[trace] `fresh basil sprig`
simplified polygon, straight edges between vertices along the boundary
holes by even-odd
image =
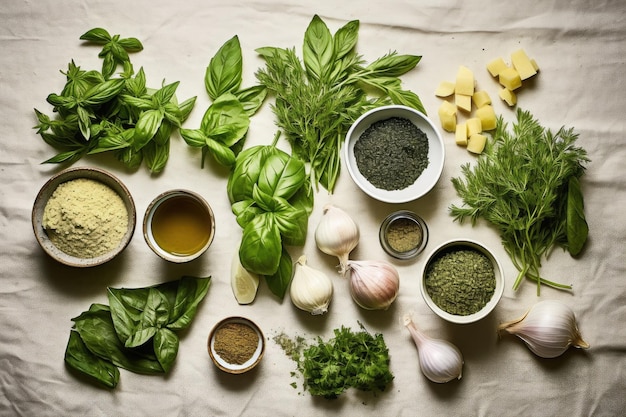
[[[118,35],[112,36],[103,28],[95,28],[82,35],[81,39],[103,46],[99,55],[103,60],[102,71],[84,70],[71,61],[65,74],[67,82],[61,92],[48,95],[47,102],[52,105],[57,117],[53,118],[35,109],[38,124],[35,128],[45,142],[60,151],[44,163],[72,163],[86,155],[111,151],[127,168],[136,169],[144,161],[151,172],[158,173],[163,170],[169,157],[170,137],[186,120],[194,106],[196,97],[191,98],[179,104],[175,95],[179,82],[170,83],[158,89],[148,88],[143,67],[135,74],[128,53],[142,51],[143,45],[135,38],[122,38]],[[112,77],[119,66],[123,68],[119,77]]]
[[[120,377],[118,367],[141,374],[158,374],[168,372],[174,364],[179,348],[179,338],[176,332],[187,328],[195,316],[200,303],[206,296],[210,283],[210,277],[203,278],[185,276],[180,279],[150,287],[130,289],[120,288],[108,288],[109,305],[95,304],[74,319],[74,328],[71,332],[65,354],[65,361],[69,367],[89,376],[106,387],[113,388],[117,385]]]

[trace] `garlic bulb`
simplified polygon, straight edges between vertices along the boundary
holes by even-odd
[[[309,312],[314,315],[320,315],[327,312],[333,293],[333,284],[330,278],[322,272],[306,265],[306,258],[303,254],[298,260],[295,266],[294,276],[290,285],[290,297],[294,305],[300,309]]]
[[[336,256],[339,260],[339,270],[340,274],[344,275],[346,271],[346,266],[350,252],[357,246],[360,234],[358,226],[350,216],[343,210],[331,204],[326,204],[323,209],[323,215],[315,231],[315,238],[317,246],[321,251],[329,255]]]
[[[587,349],[589,345],[583,340],[578,328],[574,313],[567,305],[555,300],[543,300],[534,305],[519,319],[501,324],[498,328],[516,336],[523,340],[531,351],[542,358],[554,358],[564,353],[570,346]]]
[[[430,338],[418,330],[409,314],[404,316],[404,324],[409,331],[417,347],[420,367],[424,375],[433,382],[438,383],[445,383],[455,379],[461,379],[462,375],[462,370],[464,361],[461,353],[458,348],[448,341]]]
[[[368,310],[385,310],[394,302],[398,294],[400,281],[398,271],[390,264],[383,261],[348,261],[347,266],[350,271],[349,287],[353,300],[361,307]]]

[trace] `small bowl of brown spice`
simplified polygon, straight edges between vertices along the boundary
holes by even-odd
[[[379,237],[381,245],[387,254],[395,258],[405,260],[413,258],[422,252],[426,246],[428,241],[428,229],[426,224],[423,219],[413,212],[406,210],[401,210],[392,213],[385,218],[380,227]]]
[[[50,178],[43,186],[36,197],[32,212],[32,224],[35,236],[39,244],[48,255],[62,264],[75,267],[91,267],[110,261],[127,247],[134,233],[136,221],[136,212],[133,198],[124,184],[112,174],[102,169],[79,167],[64,170]]]
[[[208,352],[214,364],[222,371],[232,374],[241,374],[249,371],[258,365],[264,355],[265,345],[264,336],[260,329],[255,323],[248,319],[243,317],[234,316],[223,319],[214,326],[209,335],[208,342]]]

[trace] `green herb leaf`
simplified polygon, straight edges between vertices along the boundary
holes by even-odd
[[[160,328],[154,336],[153,342],[153,346],[157,359],[166,373],[172,368],[178,353],[179,347],[179,336],[168,328]]]
[[[133,140],[133,146],[134,150],[139,150],[145,146],[154,136],[159,128],[165,115],[161,109],[151,109],[143,112],[139,118],[135,126],[135,130]]]
[[[98,382],[109,388],[115,388],[118,384],[120,375],[119,370],[114,364],[107,360],[101,358],[92,353],[86,346],[77,331],[71,331],[65,353],[65,362],[69,367],[89,376]]]
[[[93,28],[80,36],[80,39],[97,43],[101,44],[105,44],[112,39],[110,34],[105,29],[101,28]]]
[[[277,271],[280,262],[282,247],[280,232],[276,223],[271,213],[261,213],[253,218],[251,222],[243,229],[242,239],[240,245],[239,254],[242,265],[247,270],[260,275],[272,275]]]
[[[223,44],[215,55],[210,61],[205,74],[205,87],[210,99],[215,100],[223,94],[237,91],[242,81],[242,59],[240,43],[238,37],[235,36]]]
[[[332,36],[327,26],[318,15],[315,15],[305,31],[303,49],[303,61],[308,73],[319,80],[325,80],[329,72],[330,66],[334,59],[333,42]]]
[[[271,292],[281,300],[283,299],[289,286],[293,276],[293,264],[292,259],[287,250],[283,247],[280,254],[278,267],[275,273],[270,275],[265,275],[264,278]]]
[[[580,185],[580,180],[576,177],[570,177],[568,184],[567,207],[567,246],[569,253],[573,256],[579,255],[588,237],[588,225],[585,218],[584,209],[584,200]]]

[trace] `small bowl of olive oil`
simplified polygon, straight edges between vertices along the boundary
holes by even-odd
[[[155,198],[148,207],[144,216],[143,229],[144,238],[150,248],[160,257],[170,262],[181,263],[192,261],[206,252],[213,240],[215,233],[215,218],[212,208],[202,196],[189,190],[177,189],[164,192]]]

